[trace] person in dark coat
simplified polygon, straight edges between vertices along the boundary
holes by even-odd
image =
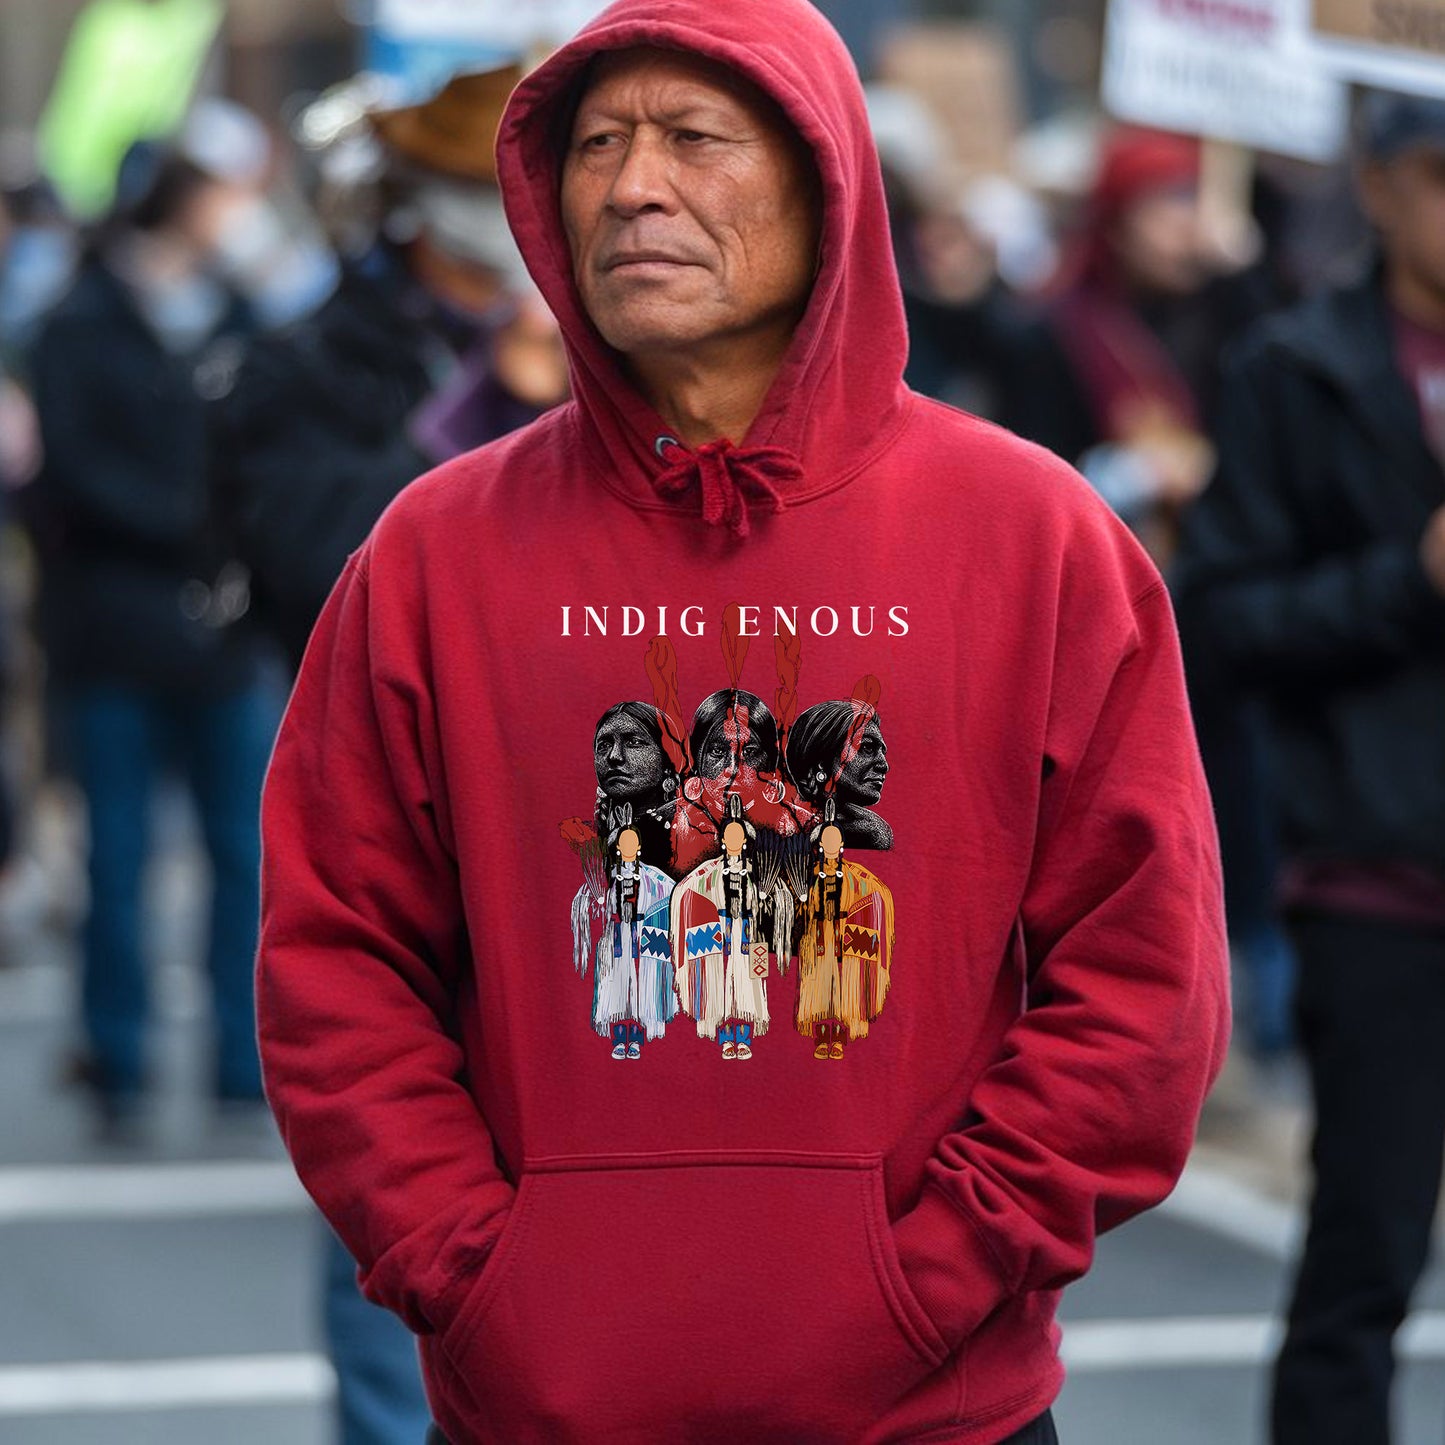
[[[566,364],[556,324],[534,293],[520,284],[521,263],[502,216],[492,156],[497,121],[520,70],[509,68],[456,76],[430,101],[368,117],[363,127],[383,158],[382,224],[362,253],[345,259],[339,286],[323,307],[286,330],[255,337],[213,402],[210,419],[213,482],[231,544],[251,569],[258,616],[298,668],[314,623],[344,563],[398,492],[429,467],[525,425],[566,395]],[[419,1439],[428,1419],[412,1337],[399,1322],[358,1293],[355,1263],[337,1239],[327,1234],[323,1323],[338,1381],[337,1414],[342,1445],[399,1445]]]
[[[246,578],[210,531],[201,355],[221,337],[237,335],[248,324],[242,307],[209,269],[216,237],[226,220],[230,188],[183,155],[150,147],[132,152],[122,178],[124,207],[95,240],[72,286],[37,336],[31,379],[44,449],[43,471],[30,490],[41,565],[40,631],[75,770],[89,807],[91,907],[83,938],[82,1012],[86,1048],[78,1069],[108,1130],[134,1120],[147,1080],[147,983],[140,934],[148,813],[154,775],[167,761],[181,761],[197,806],[215,881],[208,954],[215,1014],[212,1088],[222,1104],[259,1105],[263,1099],[254,1035],[252,966],[257,930],[260,789],[279,708],[248,622]]]
[[[1010,392],[1004,423],[1075,464],[1163,565],[1172,546],[1173,523],[1179,507],[1199,493],[1213,461],[1204,426],[1204,383],[1219,338],[1201,298],[1207,277],[1198,227],[1199,143],[1182,137],[1124,128],[1109,136],[1081,227],[1042,316],[1025,348],[1030,384]]]
[[[1380,262],[1367,278],[1268,322],[1243,345],[1228,376],[1220,410],[1220,471],[1188,521],[1178,583],[1188,624],[1206,631],[1232,676],[1265,697],[1278,764],[1286,867],[1282,889],[1300,965],[1297,1020],[1315,1097],[1315,1196],[1275,1378],[1272,1415],[1275,1445],[1387,1442],[1393,1343],[1428,1253],[1445,1145],[1445,608],[1445,102],[1374,95],[1363,109],[1362,195],[1380,238]]]
[[[213,475],[232,543],[251,568],[259,613],[297,667],[314,622],[347,557],[400,490],[428,467],[525,424],[566,396],[566,369],[554,321],[521,283],[521,264],[501,213],[491,152],[496,124],[519,69],[456,76],[431,102],[373,116],[368,123],[384,158],[383,222],[364,253],[346,259],[337,292],[316,312],[289,329],[255,339],[211,410]]]
[[[1199,218],[1200,146],[1190,138],[1125,127],[1108,137],[1081,228],[1050,304],[1024,347],[1023,384],[1010,389],[1002,422],[1074,462],[1166,570],[1175,549],[1179,516],[1205,485],[1215,461],[1211,422],[1219,385],[1219,357],[1228,338],[1247,327],[1246,314],[1268,306],[1269,288],[1241,276],[1215,276],[1206,261]],[[1211,651],[1208,635],[1187,637],[1186,663],[1193,716],[1215,804],[1225,868],[1231,948],[1244,976],[1237,1000],[1254,1050],[1261,1058],[1285,1054],[1292,1043],[1288,1004],[1294,965],[1274,910],[1270,881],[1277,864],[1270,772],[1256,703],[1241,696]]]

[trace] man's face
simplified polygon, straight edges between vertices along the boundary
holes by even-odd
[[[1370,217],[1380,233],[1390,268],[1404,273],[1411,282],[1445,304],[1445,147],[1424,146],[1409,150],[1387,162],[1368,165],[1361,177],[1363,200]]]
[[[805,307],[816,266],[819,226],[815,176],[803,145],[766,96],[719,64],[681,53],[638,48],[600,60],[578,108],[563,169],[560,204],[578,287],[587,312],[607,343],[631,358],[685,353],[739,338],[756,338],[782,351]]]
[[[856,803],[870,806],[879,802],[889,767],[886,756],[887,750],[876,718],[869,723],[860,740],[856,754],[845,766],[839,780],[838,793],[844,803]]]
[[[667,770],[667,760],[661,747],[638,721],[624,714],[619,714],[603,723],[596,732],[594,743],[594,763],[599,786],[611,799],[624,800],[644,798],[658,788]]]

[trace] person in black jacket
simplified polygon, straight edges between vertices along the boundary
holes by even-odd
[[[248,622],[246,580],[209,531],[204,408],[196,372],[204,348],[246,326],[245,311],[213,274],[209,261],[233,193],[227,185],[179,153],[146,147],[133,152],[122,175],[126,207],[95,238],[73,283],[37,336],[31,375],[45,458],[29,498],[41,561],[40,632],[74,770],[89,805],[91,907],[83,938],[82,1016],[86,1050],[78,1066],[107,1132],[132,1129],[146,1083],[147,972],[141,945],[141,908],[150,791],[154,775],[166,762],[181,762],[197,804],[214,878],[209,949],[215,1027],[212,1087],[221,1104],[255,1108],[262,1102],[251,987],[258,904],[260,790],[279,707]]]
[[[379,147],[381,225],[361,254],[346,258],[337,292],[312,315],[284,330],[254,337],[209,408],[213,484],[233,547],[250,567],[258,617],[298,667],[313,625],[347,557],[402,488],[432,465],[525,424],[566,396],[566,363],[555,321],[536,297],[517,291],[520,260],[502,216],[493,159],[496,125],[520,69],[506,68],[455,76],[437,95],[414,106],[372,115],[364,122],[365,144]],[[346,1445],[390,1445],[419,1440],[429,1418],[411,1335],[396,1318],[367,1301],[357,1290],[355,1265],[337,1239],[328,1235],[324,1297],[325,1330],[337,1380],[338,1438]]]
[[[1427,1255],[1445,1145],[1445,648],[1445,102],[1375,95],[1364,105],[1362,195],[1380,238],[1381,262],[1362,284],[1321,297],[1264,325],[1240,349],[1221,402],[1219,472],[1188,520],[1179,575],[1183,624],[1202,630],[1234,676],[1266,698],[1278,764],[1286,865],[1282,889],[1301,966],[1297,1018],[1315,1097],[1315,1196],[1273,1391],[1275,1445],[1373,1445],[1387,1441],[1392,1343]]]
[[[524,424],[565,397],[567,380],[559,334],[546,309],[517,292],[522,265],[502,216],[492,153],[497,122],[520,69],[508,67],[456,76],[431,101],[371,117],[368,123],[385,169],[381,189],[382,223],[364,253],[346,259],[336,293],[313,315],[286,330],[255,338],[211,411],[213,477],[232,543],[251,568],[258,613],[298,666],[313,624],[347,558],[398,491],[430,466]]]

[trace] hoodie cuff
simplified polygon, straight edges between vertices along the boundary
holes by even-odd
[[[999,1263],[975,1224],[932,1185],[926,1186],[916,1208],[893,1224],[894,1240],[902,1270],[920,1304],[953,1352],[1012,1294]]]

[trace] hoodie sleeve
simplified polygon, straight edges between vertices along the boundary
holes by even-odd
[[[1182,615],[1243,684],[1269,689],[1367,676],[1440,651],[1445,634],[1445,600],[1432,589],[1421,560],[1418,535],[1363,537],[1349,550],[1323,551],[1313,538],[1340,503],[1330,495],[1319,438],[1331,434],[1320,408],[1342,403],[1323,395],[1299,396],[1300,381],[1274,350],[1260,346],[1245,352],[1227,373],[1220,401],[1219,464],[1213,482],[1187,515],[1178,573]]]
[[[1166,1197],[1184,1165],[1204,1097],[1222,1063],[1228,1029],[1228,975],[1216,833],[1189,717],[1172,614],[1161,583],[1135,603],[1132,634],[1122,651],[1090,643],[1082,621],[1056,662],[1038,832],[1020,920],[1029,976],[1027,1007],[974,1087],[960,1130],[943,1137],[928,1164],[919,1205],[895,1224],[900,1259],[920,1301],[955,1348],[1005,1300],[1027,1291],[1060,1288],[1088,1270],[1096,1236]]]
[[[416,674],[402,609],[372,607],[364,549],[347,566],[319,621],[277,742],[263,800],[262,924],[257,981],[260,1042],[267,1092],[301,1180],[360,1265],[363,1291],[420,1333],[446,1329],[500,1232],[514,1192],[495,1164],[491,1136],[465,1083],[463,1056],[453,1025],[454,999],[471,957],[457,878],[427,740],[431,720],[425,688],[405,681]]]

